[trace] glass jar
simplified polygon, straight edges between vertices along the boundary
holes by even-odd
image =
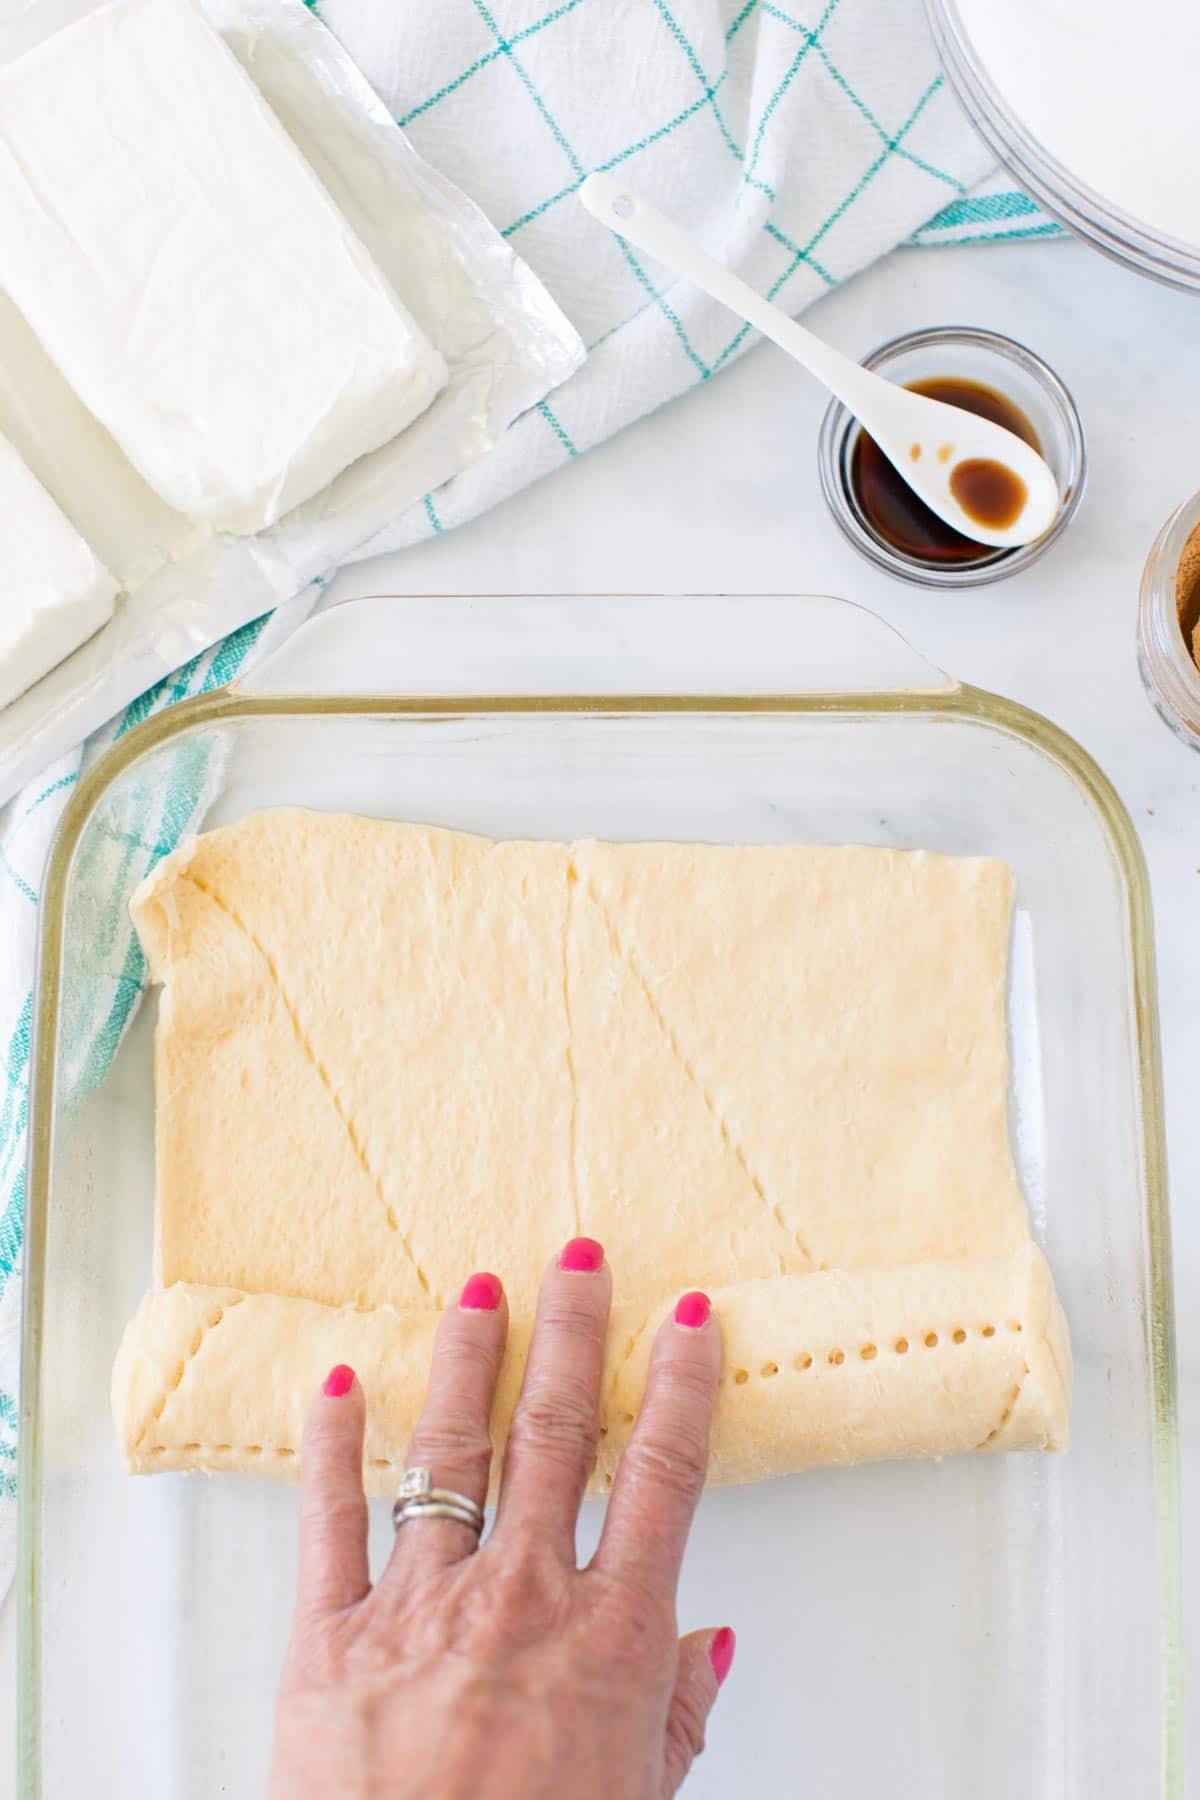
[[[998,581],[1031,565],[1062,532],[1077,508],[1086,481],[1086,449],[1082,425],[1072,397],[1057,375],[1034,352],[1000,334],[968,326],[952,326],[915,331],[887,342],[863,359],[863,366],[899,384],[950,377],[996,389],[1027,417],[1037,434],[1040,450],[1056,476],[1060,495],[1059,515],[1039,539],[1018,548],[992,549],[981,546],[978,558],[967,562],[935,563],[904,553],[882,538],[866,519],[853,488],[851,470],[854,449],[861,429],[855,416],[838,400],[826,410],[819,437],[818,460],[822,491],[837,524],[855,548],[877,566],[900,579],[925,587],[964,588]]]
[[[1200,524],[1200,493],[1180,505],[1162,528],[1150,550],[1141,581],[1138,621],[1138,663],[1144,686],[1156,710],[1177,736],[1192,748],[1200,751],[1200,673],[1181,632],[1176,600],[1176,574],[1187,539]]]

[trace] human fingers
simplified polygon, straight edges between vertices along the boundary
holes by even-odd
[[[543,1278],[521,1391],[509,1428],[496,1527],[497,1542],[528,1532],[574,1564],[574,1532],[582,1496],[593,1463],[598,1437],[598,1406],[605,1337],[611,1303],[612,1282],[601,1245],[588,1237],[570,1240]]]
[[[696,1758],[704,1748],[707,1721],[719,1691],[732,1666],[736,1642],[732,1627],[692,1632],[680,1640],[676,1682],[668,1713],[664,1747],[663,1794],[669,1800],[682,1784]]]
[[[361,1476],[365,1412],[364,1393],[351,1368],[341,1363],[330,1370],[321,1392],[310,1405],[303,1436],[300,1467],[300,1531],[297,1615],[318,1618],[361,1601],[370,1587],[367,1551],[367,1508]]]
[[[407,1451],[407,1468],[428,1468],[434,1487],[458,1493],[482,1508],[487,1498],[492,1453],[490,1416],[507,1334],[507,1305],[499,1278],[489,1273],[477,1273],[468,1280],[456,1305],[447,1308],[439,1322],[423,1407]],[[477,1547],[478,1535],[473,1528],[451,1518],[410,1518],[399,1528],[385,1579],[389,1581],[459,1561]]]
[[[721,1359],[720,1333],[708,1297],[695,1291],[681,1297],[672,1316],[661,1325],[651,1353],[642,1404],[618,1470],[593,1568],[636,1583],[641,1591],[673,1604],[686,1542],[707,1472],[709,1436]]]

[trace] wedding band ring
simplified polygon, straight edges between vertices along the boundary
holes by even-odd
[[[393,1525],[398,1530],[404,1524],[418,1520],[439,1519],[454,1521],[470,1530],[478,1537],[482,1530],[482,1521],[476,1512],[469,1511],[466,1507],[453,1504],[448,1500],[430,1501],[424,1502],[409,1502],[393,1508]]]
[[[474,1532],[477,1540],[484,1527],[484,1511],[473,1499],[456,1491],[433,1486],[432,1472],[424,1467],[407,1470],[401,1481],[392,1512],[393,1527],[397,1530],[405,1523],[421,1519],[441,1519],[455,1522]]]

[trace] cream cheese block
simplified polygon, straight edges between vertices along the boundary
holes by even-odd
[[[82,644],[111,617],[118,585],[6,438],[0,437],[0,707],[6,706]]]
[[[252,534],[314,494],[351,463],[401,432],[427,408],[447,379],[444,364],[237,61],[191,0],[115,0],[52,37],[0,72],[0,279],[59,369],[152,489],[179,513],[232,533]]]

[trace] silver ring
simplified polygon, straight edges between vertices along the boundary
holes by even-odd
[[[481,1535],[484,1524],[484,1511],[473,1499],[456,1491],[433,1486],[432,1472],[424,1467],[407,1470],[401,1481],[392,1512],[393,1527],[396,1531],[405,1523],[418,1519],[442,1519],[456,1522],[473,1531],[477,1539]]]
[[[478,1537],[482,1530],[482,1525],[478,1518],[463,1508],[444,1501],[431,1501],[419,1503],[408,1503],[401,1507],[394,1507],[393,1514],[394,1528],[398,1530],[401,1525],[417,1520],[436,1519],[450,1520],[462,1525],[473,1532]]]

